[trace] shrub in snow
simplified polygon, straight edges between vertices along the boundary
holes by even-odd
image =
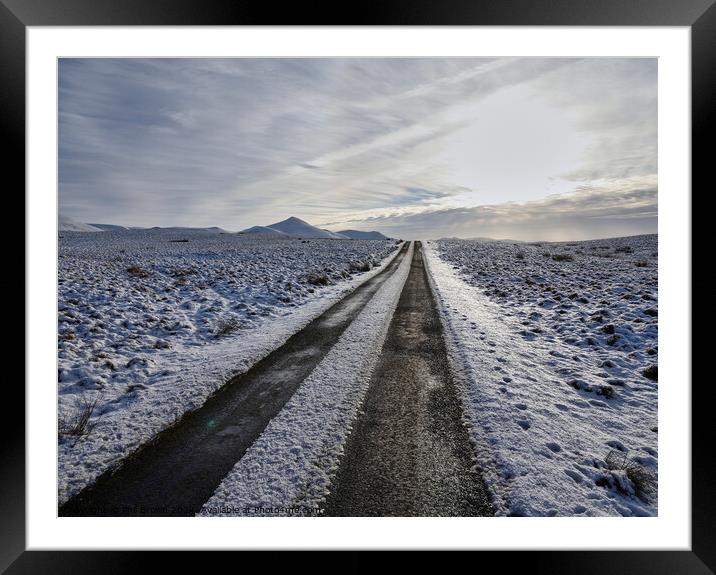
[[[649,379],[653,381],[658,381],[658,369],[657,365],[652,365],[643,370],[642,374]]]
[[[73,446],[83,437],[88,435],[96,426],[98,422],[98,417],[92,422],[92,417],[96,409],[101,396],[97,394],[93,397],[77,397],[73,409],[60,413],[58,424],[58,433],[60,437],[69,437],[73,438]]]
[[[307,280],[311,285],[328,285],[330,281],[326,273],[322,272],[316,272],[308,275]]]
[[[128,267],[126,271],[131,275],[135,277],[144,278],[149,277],[150,273],[146,270],[138,266],[135,265]]]
[[[240,328],[240,322],[235,318],[227,318],[229,319],[220,320],[217,325],[215,333],[216,337],[223,337],[232,334]]]
[[[349,263],[349,269],[353,272],[365,272],[370,271],[371,267],[370,263],[366,261],[355,261]]]
[[[149,358],[137,357],[132,357],[126,364],[126,368],[143,367],[148,367],[150,362]]]
[[[634,251],[632,247],[628,245],[624,245],[626,246],[619,246],[614,249],[615,253],[621,253],[630,254]]]
[[[612,473],[614,480],[615,487],[622,493],[629,495],[634,494],[640,498],[648,501],[656,492],[657,484],[656,479],[651,471],[634,458],[628,458],[628,452],[610,450],[605,459],[606,466]]]

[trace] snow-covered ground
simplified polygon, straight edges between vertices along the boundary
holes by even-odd
[[[67,426],[87,404],[97,403],[90,422],[91,433],[79,437],[60,434],[58,455],[59,497],[61,504],[111,466],[189,410],[197,407],[230,377],[246,370],[350,291],[380,271],[398,251],[394,241],[265,239],[198,231],[157,229],[96,233],[59,233],[58,323],[58,394],[60,427]]]
[[[365,396],[394,312],[409,273],[414,249],[412,244],[399,267],[366,305],[323,359],[303,382],[294,395],[229,473],[199,514],[207,516],[265,515],[270,516],[309,515],[317,513],[335,472],[347,438]]]
[[[522,243],[454,240],[430,241],[427,246],[427,264],[445,326],[449,353],[463,396],[465,410],[480,464],[498,514],[525,515],[657,515],[656,491],[649,489],[649,478],[657,479],[657,393],[656,370],[658,353],[657,284],[657,235],[602,240],[564,243]]]

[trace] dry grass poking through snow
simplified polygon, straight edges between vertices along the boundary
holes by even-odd
[[[58,422],[58,434],[61,438],[70,438],[72,444],[76,444],[82,438],[89,435],[99,422],[99,418],[94,415],[100,399],[100,394],[96,394],[92,397],[79,397],[75,398],[74,407],[65,410],[60,416]]]

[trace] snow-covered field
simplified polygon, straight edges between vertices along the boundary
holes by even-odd
[[[443,317],[451,360],[463,393],[467,418],[482,469],[499,515],[657,515],[655,483],[657,471],[657,359],[658,355],[657,268],[657,235],[578,242],[520,244],[508,242],[445,240],[428,242],[427,263]]]
[[[380,271],[398,250],[394,241],[272,239],[197,231],[160,229],[97,233],[59,233],[58,326],[58,384],[60,429],[71,427],[86,406],[96,403],[90,422],[91,433],[79,436],[60,434],[58,463],[60,503],[73,495],[117,461],[204,400],[233,375],[246,370],[355,287]]]

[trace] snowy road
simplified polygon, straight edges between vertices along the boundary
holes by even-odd
[[[411,253],[406,242],[399,256],[380,273],[360,286],[247,372],[238,376],[213,396],[199,409],[186,415],[178,424],[164,431],[138,452],[127,458],[117,471],[104,473],[98,480],[60,507],[59,514],[66,516],[91,515],[194,515],[210,497],[221,481],[293,395],[301,384],[327,354],[341,335],[385,283],[393,276],[407,253]]]
[[[476,471],[471,470],[474,458],[467,431],[462,424],[462,410],[450,373],[439,315],[432,295],[423,261],[422,249],[419,242],[414,253],[413,261],[367,394],[362,413],[349,437],[344,455],[324,507],[324,514],[331,516],[476,516],[493,515],[484,484]]]

